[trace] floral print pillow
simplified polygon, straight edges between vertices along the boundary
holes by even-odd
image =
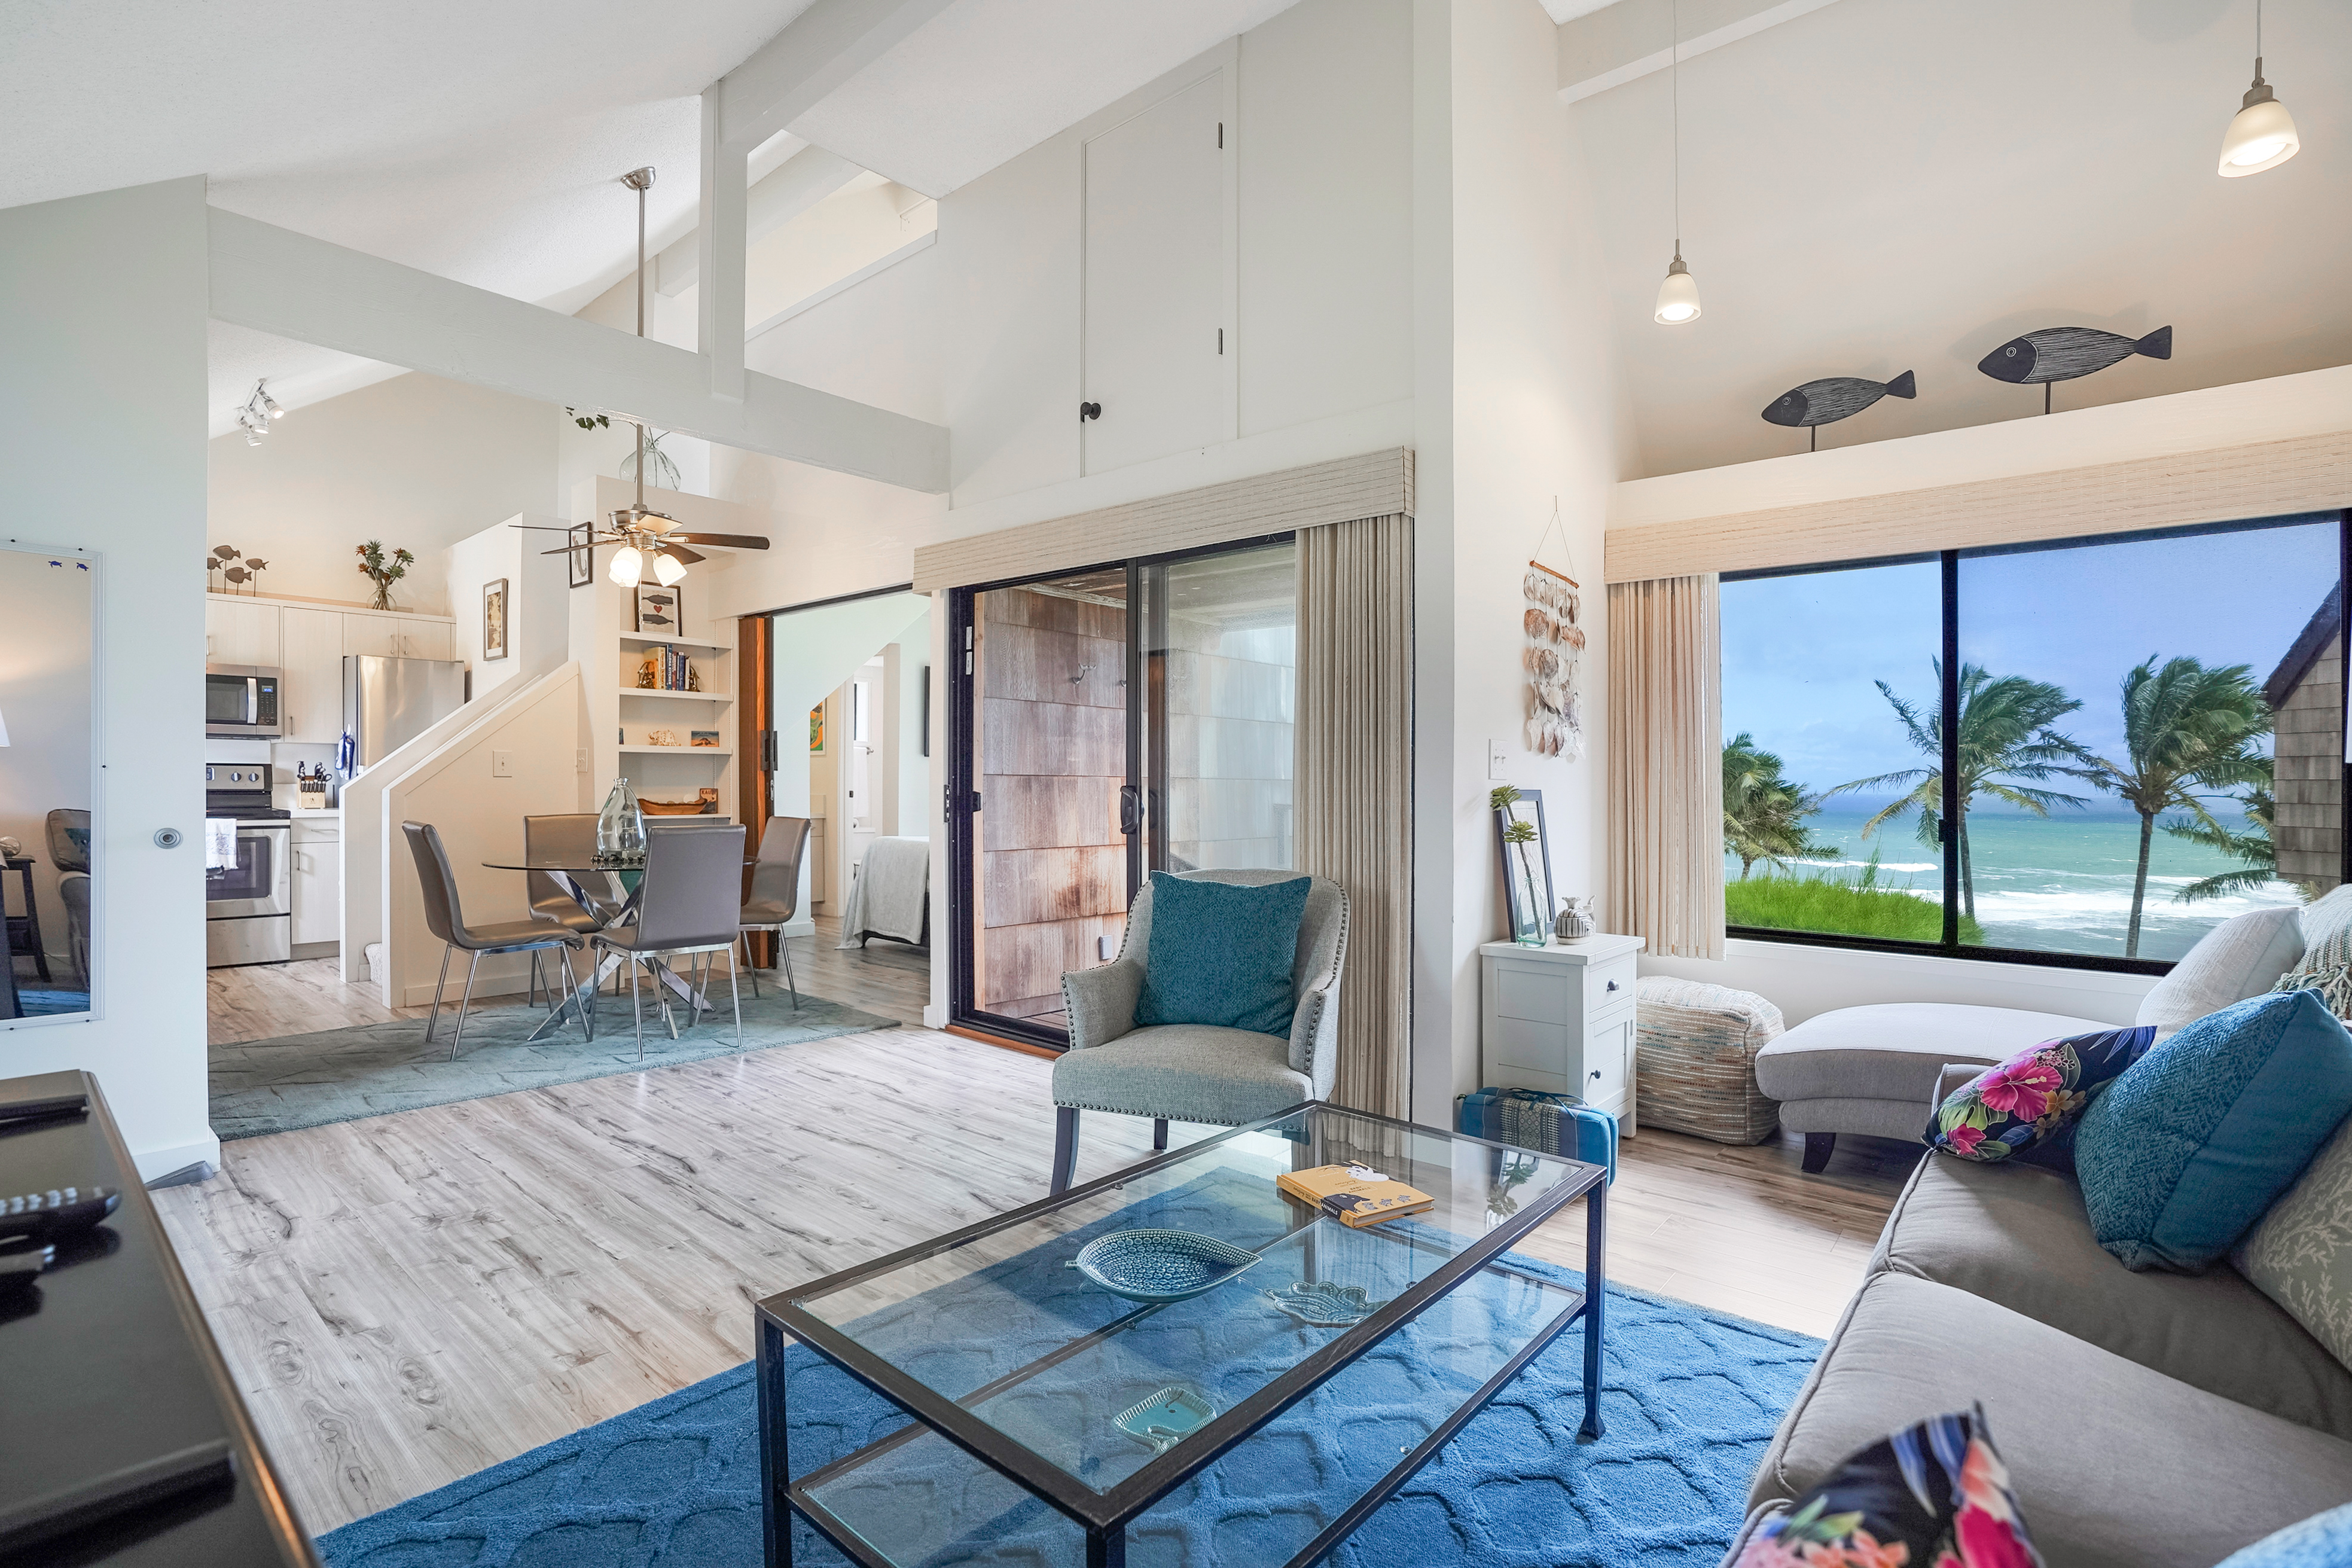
[[[1966,1414],[1938,1415],[1855,1453],[1786,1512],[1759,1521],[1733,1568],[2043,1568],[2043,1560],[2031,1542],[2006,1471],[1987,1433],[1981,1405]]]
[[[2079,1118],[2093,1098],[2142,1056],[2154,1039],[2155,1026],[2139,1026],[2047,1041],[2021,1052],[1950,1093],[1932,1115],[1924,1138],[1930,1147],[1969,1161],[1987,1163],[2003,1160],[2052,1138]]]

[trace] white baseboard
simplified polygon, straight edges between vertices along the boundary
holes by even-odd
[[[787,923],[783,928],[784,934],[788,937],[799,937],[813,936],[816,933],[813,917],[805,917]]]
[[[921,1018],[925,1027],[934,1029],[943,1029],[948,1022],[948,1011],[945,1007],[927,1005],[922,1010]]]
[[[207,1163],[217,1170],[221,1161],[221,1142],[217,1136],[208,1133],[204,1139],[178,1145],[133,1152],[134,1166],[142,1184],[200,1162]]]

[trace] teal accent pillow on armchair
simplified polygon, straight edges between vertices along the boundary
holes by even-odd
[[[1139,1026],[1187,1024],[1217,1026],[1274,1035],[1287,1035],[1295,1008],[1293,972],[1298,933],[1312,882],[1307,877],[1255,886],[1189,879],[1154,870],[1150,878],[1150,923],[1145,976],[1133,1016]]]
[[[2352,1109],[2352,1037],[2314,992],[2258,995],[2197,1020],[2156,1047],[2113,1082],[2082,1116],[2074,1148],[2076,1172],[2097,1242],[2131,1268],[2198,1272],[2221,1256],[2294,1180]]]

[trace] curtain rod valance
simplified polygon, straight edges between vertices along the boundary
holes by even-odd
[[[1611,583],[1865,559],[1929,550],[1974,548],[2298,513],[2352,505],[2352,431],[2256,444],[1611,531],[1606,537],[1605,577]]]
[[[1400,447],[1288,469],[921,547],[916,550],[913,589],[919,593],[1031,575],[1137,555],[1175,552],[1372,517],[1413,512],[1413,449]]]

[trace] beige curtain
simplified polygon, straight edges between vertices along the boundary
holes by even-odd
[[[1408,515],[1386,515],[1298,531],[1298,657],[1296,811],[1297,868],[1338,881],[1350,895],[1348,947],[1341,984],[1335,1102],[1402,1119],[1408,1106],[1412,805],[1412,521]]]
[[[1611,584],[1608,587],[1608,722],[1609,900],[1603,928],[1643,937],[1651,953],[1721,959],[1724,941],[1718,579],[1712,574]]]

